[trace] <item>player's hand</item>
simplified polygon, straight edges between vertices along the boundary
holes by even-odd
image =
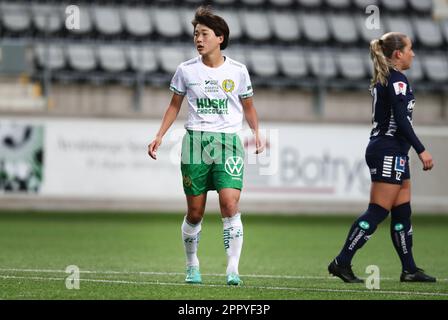
[[[162,142],[162,138],[158,137],[156,137],[148,146],[148,155],[155,160],[157,159],[157,150],[159,146],[160,146]]]
[[[259,154],[263,152],[265,148],[265,146],[262,141],[258,133],[257,135],[256,133],[255,138],[255,148],[256,146],[255,154]]]
[[[425,171],[430,170],[432,169],[434,165],[432,155],[426,150],[419,154],[419,157],[423,165],[423,170]]]

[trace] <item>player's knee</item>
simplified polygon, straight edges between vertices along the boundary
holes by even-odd
[[[195,207],[193,206],[188,208],[188,212],[187,217],[188,222],[192,224],[196,224],[200,222],[202,219],[204,212],[204,208],[200,207]]]
[[[412,211],[411,209],[410,202],[405,202],[393,207],[391,211],[392,222],[393,221],[397,221],[410,220],[411,215]]]
[[[220,203],[221,211],[223,216],[227,217],[231,217],[232,216],[236,213],[238,212],[238,202],[235,200],[227,200],[229,201],[224,201]]]
[[[199,223],[202,219],[202,216],[198,215],[188,215],[187,220],[190,224],[194,224],[194,225]]]

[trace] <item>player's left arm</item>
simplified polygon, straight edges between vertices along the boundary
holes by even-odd
[[[425,148],[415,133],[411,123],[407,116],[407,111],[406,113],[407,105],[403,102],[401,103],[397,103],[392,106],[393,114],[397,125],[401,132],[405,137],[408,142],[413,146],[417,153],[423,165],[423,170],[431,170],[434,165],[433,161],[432,156]]]
[[[402,134],[415,150],[423,164],[423,170],[431,170],[434,164],[431,154],[426,149],[417,136],[413,128],[411,121],[408,117],[407,112],[408,102],[406,99],[407,86],[409,86],[406,78],[404,76],[396,80],[403,80],[388,84],[389,95],[392,105],[392,112],[397,126]]]
[[[258,118],[256,110],[254,106],[253,100],[252,96],[247,98],[241,98],[241,102],[242,104],[245,117],[252,131],[255,136],[256,145],[256,149],[255,153],[258,154],[264,151],[264,147],[259,133]]]
[[[417,136],[407,115],[407,105],[405,100],[400,100],[396,99],[398,100],[392,105],[392,110],[395,121],[398,127],[403,135],[406,139],[414,148],[418,154],[426,150],[425,148]]]

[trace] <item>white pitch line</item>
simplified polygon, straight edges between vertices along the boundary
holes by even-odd
[[[183,275],[186,273],[172,272],[161,272],[139,271],[112,271],[80,270],[80,273],[91,274],[115,274],[130,275],[134,274],[143,275],[165,275],[172,276]],[[333,277],[312,276],[290,275],[272,275],[250,274],[241,274],[242,277],[263,278],[293,279],[332,279]],[[6,268],[0,268],[0,272],[5,271],[19,272],[44,273],[65,273],[65,270],[47,269],[28,269]],[[202,276],[225,276],[225,274],[212,273],[208,274],[203,273]]]
[[[186,273],[172,272],[162,272],[140,271],[115,271],[107,270],[103,271],[95,270],[84,270],[80,269],[80,273],[91,274],[107,274],[130,275],[159,275],[174,276],[183,275]],[[241,277],[256,278],[288,279],[298,279],[337,280],[338,278],[331,276],[324,277],[322,276],[289,275],[273,275],[251,274],[241,274]],[[50,269],[32,269],[10,268],[0,268],[0,272],[6,271],[19,272],[42,273],[66,273],[66,270]],[[202,273],[203,276],[225,276],[225,274],[212,273],[206,274]],[[398,278],[382,277],[381,276],[381,280],[398,280]],[[448,279],[444,278],[439,280],[437,281],[444,282],[448,281]]]
[[[103,271],[89,270],[80,270],[80,273],[93,274],[118,274],[129,275],[133,274],[144,275],[167,275],[169,276],[184,275],[184,273],[174,272],[161,272],[139,271],[113,271],[107,270]],[[329,277],[317,276],[291,275],[273,275],[251,274],[242,274],[241,277],[258,278],[288,279],[337,279],[336,277],[328,276]],[[30,269],[8,268],[0,268],[0,272],[3,271],[24,272],[59,273],[66,273],[65,270],[47,269]],[[212,274],[202,274],[205,276],[225,276],[225,274],[210,273]],[[387,277],[382,277],[381,280],[396,280],[398,279]],[[438,281],[448,281],[448,279],[438,279]]]
[[[318,288],[296,287],[283,287],[261,286],[249,286],[245,285],[238,288],[245,289],[257,289],[270,290],[291,291],[304,292],[302,291],[321,292],[357,293],[366,293],[385,294],[408,295],[433,296],[439,296],[448,297],[448,293],[444,293],[434,292],[436,293],[415,291],[416,292],[402,291],[372,290],[341,289]],[[97,279],[78,279],[82,282],[90,282],[120,284],[150,285],[181,286],[192,286],[191,284],[183,283],[175,283],[154,281],[156,282],[140,281],[117,280]],[[65,278],[41,277],[6,276],[0,276],[1,279],[21,279],[43,281],[65,281]],[[207,284],[199,284],[193,286],[198,287],[224,287],[229,288],[229,285]]]
[[[80,269],[80,273],[91,274],[124,274],[122,275],[130,274],[153,275],[184,275],[184,273],[172,272],[148,272],[142,271],[144,272],[134,271],[136,272],[128,271],[113,271],[107,270],[103,271],[89,270],[84,270]],[[48,269],[29,269],[7,268],[0,268],[0,272],[5,271],[19,272],[42,273],[66,273],[66,270]]]

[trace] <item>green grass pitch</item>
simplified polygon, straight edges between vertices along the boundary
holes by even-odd
[[[346,216],[287,216],[243,215],[244,243],[240,266],[244,287],[230,287],[225,284],[226,259],[222,241],[222,223],[218,213],[206,213],[199,250],[203,285],[188,285],[184,283],[184,254],[180,231],[182,215],[174,214],[34,212],[30,213],[0,212],[0,299],[178,299],[182,300],[209,299],[293,299],[448,299],[448,216],[416,215],[413,220],[414,238],[414,255],[419,266],[438,279],[436,284],[399,283],[400,264],[389,237],[389,220],[385,221],[353,261],[355,274],[363,278],[370,276],[365,272],[367,265],[377,265],[380,269],[380,290],[367,289],[364,284],[346,284],[328,274],[327,265],[339,251],[354,217]],[[80,268],[80,289],[66,289],[66,268],[71,264]]]

